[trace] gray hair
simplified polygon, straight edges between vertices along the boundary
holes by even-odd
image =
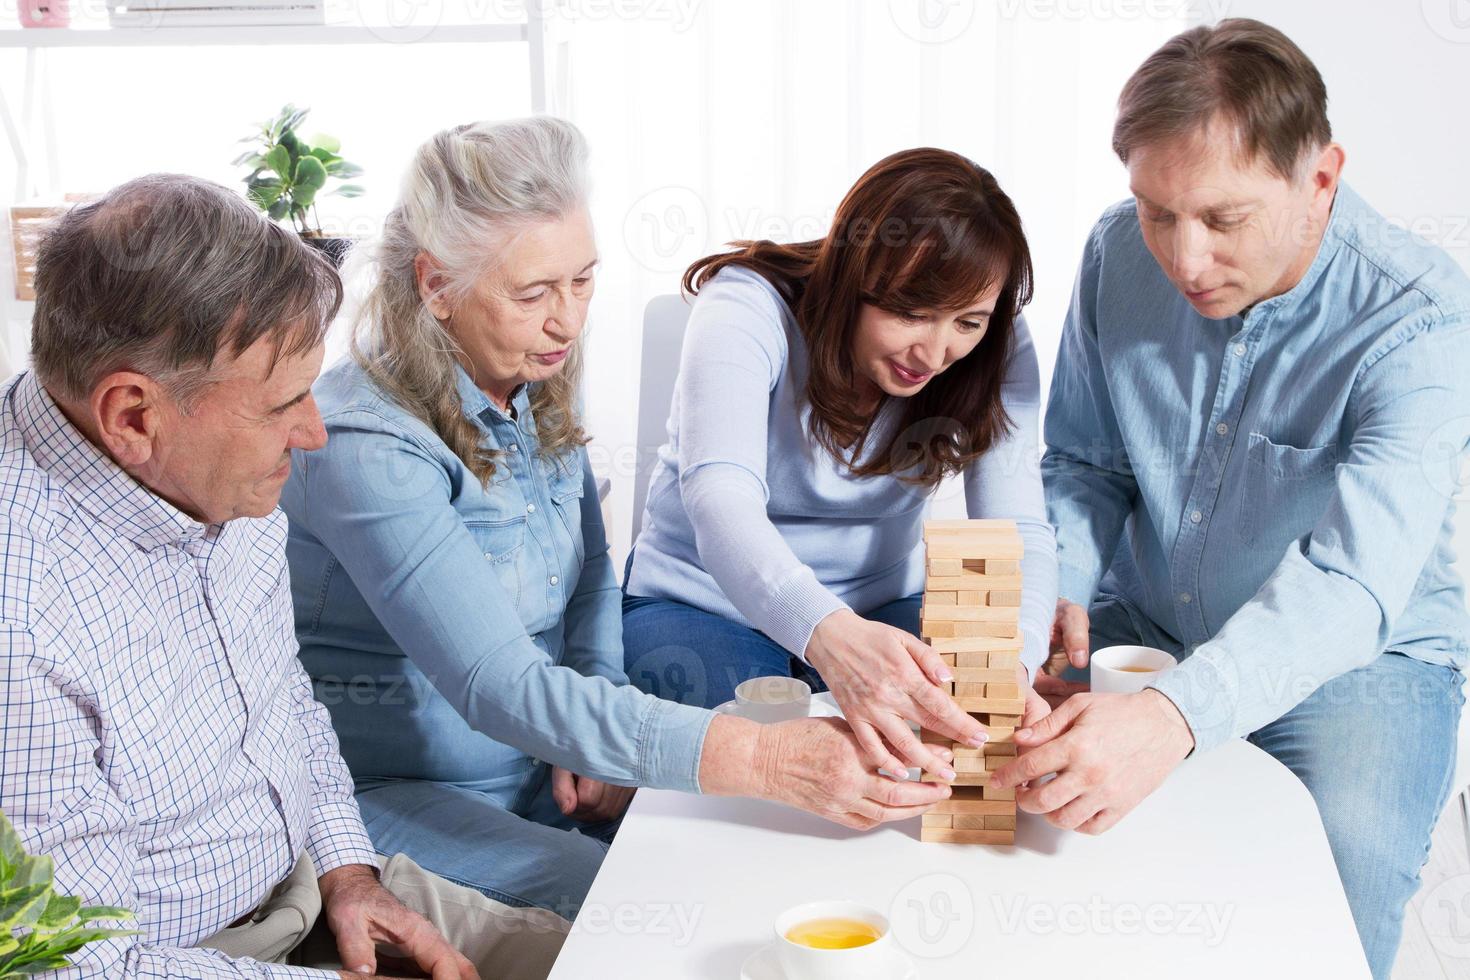
[[[275,359],[303,354],[320,343],[341,301],[341,281],[327,262],[293,233],[266,219],[245,199],[220,185],[184,174],[152,174],[123,183],[96,201],[76,206],[61,216],[43,238],[37,255],[31,359],[38,378],[63,399],[84,400],[103,377],[117,370],[137,371],[161,383],[187,412],[212,377],[212,368],[222,349],[238,356],[263,337],[272,340]]]
[[[439,132],[418,149],[378,240],[371,247],[353,251],[343,272],[350,281],[362,268],[370,281],[368,292],[353,320],[351,350],[356,363],[397,401],[431,427],[484,484],[493,476],[498,453],[485,447],[478,429],[464,416],[454,377],[459,347],[421,299],[415,268],[417,255],[427,253],[441,274],[439,293],[451,309],[466,297],[480,277],[493,269],[506,242],[532,223],[558,219],[586,205],[588,147],[575,125],[555,117],[539,116],[509,121],[470,123]],[[581,341],[576,342],[563,370],[531,389],[531,403],[543,454],[555,455],[587,442],[576,411],[581,369]]]

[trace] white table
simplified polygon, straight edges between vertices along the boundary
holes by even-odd
[[[1369,974],[1314,802],[1299,781],[1274,759],[1242,740],[1183,763],[1163,787],[1114,828],[1098,838],[1062,832],[1023,812],[1013,848],[919,843],[917,819],[859,834],[776,804],[640,790],[552,973],[552,980],[628,977],[643,980],[735,980],[745,959],[770,941],[774,916],[791,905],[823,898],[851,898],[889,913],[895,934],[925,979],[1166,978],[1326,977],[1352,980]]]

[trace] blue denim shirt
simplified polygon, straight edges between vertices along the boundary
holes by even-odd
[[[543,783],[546,762],[604,781],[698,791],[698,761],[711,713],[654,698],[627,684],[622,665],[620,595],[610,560],[592,473],[584,450],[552,459],[538,452],[538,437],[525,386],[513,397],[514,416],[500,410],[459,370],[458,389],[466,415],[483,433],[485,445],[503,452],[486,488],[436,434],[372,383],[358,365],[348,360],[325,373],[313,388],[329,434],[327,447],[311,454],[297,451],[281,504],[290,520],[288,555],[301,656],[338,731],[344,755],[356,779],[429,779],[491,794],[512,810],[527,807]]]
[[[1116,205],[1100,218],[1086,245],[1062,341],[1046,419],[1043,468],[1050,518],[1057,529],[1060,595],[1085,604],[1100,593],[1123,605],[1146,639],[1187,659],[1154,685],[1178,705],[1202,749],[1255,730],[1283,715],[1324,683],[1393,649],[1432,664],[1464,667],[1470,630],[1460,578],[1451,567],[1453,461],[1463,451],[1470,400],[1470,280],[1446,254],[1395,229],[1343,184],[1315,259],[1298,285],[1229,319],[1207,320],[1171,285],[1145,247],[1132,200]]]

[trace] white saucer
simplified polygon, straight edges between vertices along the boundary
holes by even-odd
[[[815,718],[834,717],[842,717],[841,711],[834,705],[824,700],[818,700],[816,695],[809,704],[807,717]],[[713,709],[716,713],[731,714],[735,713],[738,706],[736,700],[730,700]]]
[[[778,959],[776,943],[771,943],[746,959],[741,968],[740,980],[789,980],[782,969]],[[892,951],[894,966],[892,980],[917,980],[919,974],[913,962],[896,949]]]

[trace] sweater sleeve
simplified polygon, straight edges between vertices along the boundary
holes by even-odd
[[[745,276],[724,275],[705,285],[694,304],[685,338],[678,384],[678,410],[680,493],[693,530],[700,561],[736,609],[754,626],[794,655],[803,657],[812,633],[822,618],[847,605],[819,582],[813,570],[798,559],[767,515],[769,495],[765,469],[771,396],[787,360],[786,338],[777,298],[767,288]]]
[[[1021,626],[1024,645],[1022,660],[1032,678],[1046,658],[1049,636],[1057,599],[1058,578],[1055,534],[1047,516],[1039,463],[1039,369],[1032,337],[1023,319],[1017,319],[1015,341],[1002,386],[1002,402],[1013,424],[1010,433],[997,441],[991,450],[969,467],[965,475],[967,510],[971,518],[1003,518],[1015,521],[1024,545]]]

